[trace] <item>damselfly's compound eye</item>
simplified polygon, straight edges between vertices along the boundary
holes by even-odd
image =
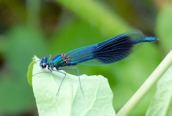
[[[42,59],[40,63],[40,65],[42,68],[46,68],[47,64],[47,57],[46,57],[42,58]]]
[[[41,66],[42,68],[46,68],[46,64],[44,62]]]

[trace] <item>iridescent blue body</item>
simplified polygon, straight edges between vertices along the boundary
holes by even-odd
[[[114,37],[110,39],[104,41],[97,44],[95,44],[88,46],[83,47],[75,49],[70,51],[65,54],[60,54],[49,60],[47,60],[47,57],[45,57],[41,60],[40,65],[42,68],[46,68],[46,65],[51,72],[55,66],[58,71],[60,67],[68,66],[72,66],[76,65],[80,63],[88,65],[92,65],[94,66],[108,64],[116,62],[121,60],[128,56],[132,51],[133,46],[136,44],[143,42],[154,42],[158,40],[156,37],[148,36],[149,37],[144,37],[144,35],[140,32],[135,31],[133,32],[125,33]]]

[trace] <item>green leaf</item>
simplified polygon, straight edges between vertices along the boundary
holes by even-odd
[[[28,83],[32,86],[32,74],[33,66],[35,63],[34,57],[32,61],[29,65],[27,75],[27,79]]]
[[[146,114],[146,116],[171,116],[172,112],[172,65],[161,78],[158,82],[157,85],[157,90],[153,99]]]
[[[70,116],[87,116],[85,115],[92,116],[96,116],[94,115],[103,116],[115,116],[115,112],[113,108],[112,103],[113,95],[108,83],[107,79],[100,75],[96,76],[92,76],[82,75],[80,77],[81,81],[81,85],[83,92],[81,91],[78,76],[75,76],[67,73],[61,70],[59,71],[53,71],[53,73],[51,73],[46,69],[47,70],[42,70],[39,65],[39,63],[35,63],[33,67],[33,74],[37,74],[32,77],[32,83],[34,95],[35,97],[38,110],[40,116],[45,115],[53,116],[54,115],[59,116],[57,115]],[[65,77],[64,81],[63,82],[58,93],[57,95],[57,93],[59,86],[62,81],[62,79]],[[35,57],[35,60],[38,61],[39,59]]]

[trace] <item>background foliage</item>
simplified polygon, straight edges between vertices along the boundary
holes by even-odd
[[[103,0],[99,1],[83,0],[58,0],[54,1],[48,0],[27,0],[1,0],[0,3],[0,77],[0,115],[9,116],[13,115],[14,116],[34,116],[38,115],[32,90],[32,88],[27,82],[26,74],[28,66],[33,56],[36,55],[40,57],[51,55],[54,56],[60,53],[64,53],[75,48],[96,43],[129,30],[138,29],[142,31],[147,35],[157,36],[160,40],[158,43],[147,43],[138,48],[130,57],[120,62],[111,65],[94,67],[79,65],[77,66],[80,71],[80,74],[97,75],[101,74],[108,78],[111,87],[114,94],[113,106],[116,111],[120,109],[152,72],[171,48],[172,39],[172,5],[170,0],[166,1],[160,0],[148,1],[150,0],[142,1],[130,0],[126,1],[120,0]],[[139,105],[131,114],[133,116],[141,116],[145,114],[154,93],[154,88],[149,93]]]

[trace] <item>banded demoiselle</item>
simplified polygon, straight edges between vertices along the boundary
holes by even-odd
[[[124,33],[111,38],[100,43],[87,46],[75,49],[70,51],[65,54],[60,54],[51,59],[48,60],[47,57],[42,58],[41,63],[40,61],[40,65],[44,70],[48,65],[48,69],[51,71],[53,71],[55,67],[57,71],[59,68],[66,66],[74,66],[81,63],[83,64],[95,66],[109,64],[119,61],[123,59],[129,55],[132,51],[132,49],[135,45],[136,44],[144,42],[156,42],[158,39],[156,37],[150,36],[144,37],[144,35],[139,31],[134,31],[132,32]],[[65,75],[60,85],[60,87],[62,83],[66,75]]]

